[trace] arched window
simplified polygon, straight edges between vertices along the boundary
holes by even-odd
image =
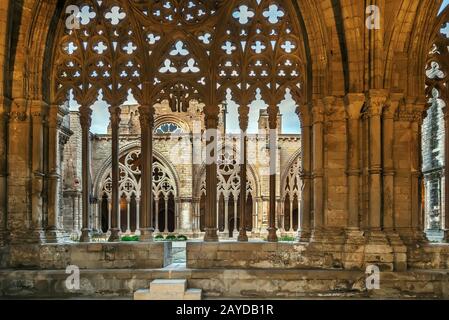
[[[427,111],[427,115],[423,122],[422,133],[422,157],[423,185],[423,191],[425,219],[424,224],[425,230],[429,239],[435,241],[440,241],[443,236],[443,229],[447,227],[445,221],[445,196],[444,192],[445,188],[445,133],[447,129],[445,123],[445,116],[444,111],[447,107],[448,98],[447,91],[448,82],[449,52],[449,25],[445,22],[441,26],[439,31],[434,40],[433,45],[430,51],[426,67],[426,93],[428,100],[429,107]]]
[[[120,173],[119,194],[121,199],[120,206],[120,224],[122,232],[135,232],[138,228],[138,206],[141,196],[141,163],[140,150],[135,149],[125,154],[120,157]],[[155,214],[154,221],[156,232],[174,232],[176,228],[175,223],[175,200],[177,196],[175,179],[169,169],[161,163],[158,159],[154,159],[153,168],[153,193],[155,201],[153,205]],[[105,174],[100,183],[99,189],[103,202],[111,199],[112,187],[110,168]],[[109,226],[110,222],[102,220],[100,224],[105,233],[109,228],[104,226]],[[109,216],[103,211],[100,216],[104,218]],[[100,210],[106,210],[103,205]]]
[[[155,129],[155,133],[158,134],[178,134],[182,133],[182,129],[181,128],[178,124],[171,122],[167,122],[160,125]]]
[[[283,219],[281,222],[280,228],[286,231],[297,231],[299,227],[300,223],[299,219],[300,213],[300,203],[302,187],[301,172],[301,157],[298,156],[288,169],[288,170],[284,179],[284,184],[282,192],[283,196]]]

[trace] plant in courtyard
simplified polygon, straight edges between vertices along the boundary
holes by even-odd
[[[139,241],[140,239],[140,237],[136,235],[131,236],[129,235],[125,235],[127,236],[123,236],[121,239],[121,241]]]
[[[296,238],[292,236],[283,236],[279,238],[279,241],[282,242],[292,242],[296,241]]]
[[[159,241],[160,241],[164,240],[164,236],[160,234],[156,235],[154,238],[154,240]]]
[[[176,236],[174,235],[167,235],[165,239],[166,240],[171,241],[176,240]]]
[[[188,237],[187,239],[187,236],[183,235],[178,235],[176,238],[177,241],[187,241]]]

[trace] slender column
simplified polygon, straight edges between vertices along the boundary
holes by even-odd
[[[168,198],[164,198],[165,207],[164,209],[165,225],[164,229],[164,233],[168,233]]]
[[[246,101],[243,100],[239,108],[239,121],[241,133],[240,134],[240,225],[239,230],[238,241],[247,242],[248,238],[246,230],[246,223],[247,217],[246,207],[247,171],[247,161],[248,163],[247,154],[247,133],[249,117],[249,108]]]
[[[40,240],[42,236],[43,222],[43,212],[42,210],[43,200],[42,196],[43,192],[43,141],[44,137],[43,128],[44,104],[39,101],[33,101],[31,106],[32,124],[32,176],[32,184],[31,207],[32,215],[31,222],[33,230],[33,238]],[[56,231],[57,227],[57,222],[59,191],[59,175],[55,177],[55,181],[51,180],[51,194],[49,198],[50,202],[48,213],[47,225],[51,230]],[[51,110],[49,125],[51,136],[49,137],[50,143],[49,147],[57,152],[59,144],[58,140],[57,123],[57,110]],[[57,157],[57,153],[52,156],[50,160],[53,169],[60,166],[54,163]],[[49,237],[49,242],[57,242],[56,234],[52,237]]]
[[[77,217],[76,223],[77,227],[77,231],[80,231],[82,226],[82,217],[81,219],[82,213],[82,205],[81,203],[82,195],[78,194],[77,197],[77,213],[76,217]]]
[[[154,199],[155,203],[155,232],[159,233],[160,232],[159,223],[159,198],[156,198]]]
[[[238,209],[238,201],[235,197],[234,199],[234,218],[233,233],[237,231],[238,229],[237,220],[238,222],[238,215],[237,217]]]
[[[443,241],[449,244],[449,109],[448,111],[449,106],[446,105],[443,109],[444,113],[445,133],[445,161],[444,178],[445,182],[444,191],[444,224],[443,228],[444,232],[444,236]]]
[[[6,244],[9,236],[7,228],[7,165],[8,161],[7,157],[8,149],[7,143],[8,135],[8,122],[7,109],[11,101],[5,97],[0,96],[0,246]]]
[[[290,199],[290,222],[289,231],[291,232],[295,231],[293,229],[293,199]]]
[[[277,142],[278,108],[276,104],[272,103],[268,106],[269,123],[269,127],[270,131],[269,135],[270,163],[269,174],[270,172],[269,181],[269,220],[268,235],[267,240],[270,242],[277,242],[278,240],[276,232],[277,231],[276,224],[276,192],[277,156]]]
[[[384,168],[383,173],[384,178],[383,183],[383,193],[384,195],[383,206],[384,218],[383,216],[384,229],[389,233],[393,232],[395,228],[394,209],[394,179],[395,173],[393,153],[394,139],[394,116],[396,113],[402,94],[391,94],[389,102],[384,110],[383,121],[383,164]]]
[[[369,135],[370,141],[369,160],[369,173],[370,177],[369,190],[369,224],[370,234],[372,235],[380,232],[382,227],[381,223],[382,197],[381,193],[382,165],[382,150],[381,146],[382,138],[381,116],[386,103],[386,95],[382,92],[371,91],[369,95],[369,108],[368,112],[369,120]]]
[[[111,200],[112,199],[108,198],[108,230],[112,229],[111,228],[111,214],[112,216],[111,208],[112,210]]]
[[[109,108],[111,125],[112,133],[112,137],[111,141],[112,145],[111,151],[112,165],[111,173],[112,179],[112,197],[111,201],[112,209],[111,230],[110,236],[108,240],[110,242],[115,242],[120,240],[120,206],[119,183],[119,130],[120,118],[121,110],[119,106],[113,106]]]
[[[217,231],[219,231],[219,220],[220,222],[219,215],[219,200],[217,200],[216,207],[216,223]],[[218,199],[220,198],[218,195]]]
[[[359,183],[361,171],[360,166],[359,140],[360,122],[362,108],[365,102],[365,95],[361,94],[348,94],[346,97],[345,102],[347,117],[347,131],[348,153],[347,169],[348,183],[348,195],[347,199],[348,215],[347,229],[349,233],[360,231],[359,220]]]
[[[297,216],[298,222],[297,229],[298,233],[300,231],[301,221],[301,201],[299,195],[297,198],[297,210],[298,208]]]
[[[254,227],[253,225],[255,231],[256,230],[257,230],[259,226],[258,227],[259,212],[258,214],[259,210],[259,200],[256,200],[254,201],[255,211]]]
[[[412,226],[414,234],[414,238],[417,240],[425,240],[424,231],[424,221],[421,198],[422,168],[422,153],[421,146],[422,140],[421,135],[422,133],[423,115],[426,103],[424,102],[416,101],[413,107],[413,120],[411,124],[412,137],[411,146],[412,144],[411,165],[412,191],[411,202],[412,200]]]
[[[102,205],[102,200],[100,200],[101,198],[97,200],[96,207],[96,227],[97,231],[100,231],[102,226],[101,225],[101,215],[102,209],[101,211]]]
[[[90,133],[92,110],[87,105],[83,105],[79,108],[80,116],[80,122],[82,133],[82,226],[81,233],[80,242],[91,242],[91,230],[89,229],[90,203],[90,190],[91,184],[90,169],[91,165],[90,152]]]
[[[313,196],[314,218],[314,235],[316,238],[316,233],[322,232],[324,227],[324,204],[323,200],[324,196],[323,192],[324,164],[324,150],[323,146],[324,136],[324,108],[322,100],[316,100],[313,106],[312,112],[313,116],[313,125],[312,129],[313,133],[313,190],[314,198]]]
[[[224,234],[225,232],[228,236],[229,234],[229,224],[228,222],[229,218],[228,214],[229,204],[229,198],[227,195],[224,199],[225,213]]]
[[[135,233],[138,234],[140,234],[140,212],[139,214],[140,208],[140,198],[136,198],[136,229]]]
[[[311,120],[310,111],[311,107],[309,104],[305,104],[300,107],[298,107],[297,112],[301,122],[302,148],[303,151],[302,156],[302,160],[301,177],[303,184],[302,183],[301,198],[302,198],[300,212],[301,217],[300,218],[301,223],[298,229],[298,237],[300,241],[307,242],[309,241],[311,233],[311,187],[312,183],[311,168]]]
[[[128,197],[127,198],[127,228],[126,232],[127,234],[131,233],[130,226],[130,203],[131,199]]]
[[[218,123],[218,106],[212,107],[206,107],[204,111],[206,115],[205,119],[206,123],[206,187],[207,191],[206,196],[206,206],[205,221],[206,225],[205,230],[204,241],[209,242],[218,241],[217,225],[216,221],[217,185],[217,169],[218,129],[217,131]]]
[[[153,172],[153,137],[154,115],[154,107],[147,105],[139,108],[141,128],[141,172],[142,170],[141,179],[141,187],[142,193],[141,197],[140,226],[140,232],[141,234],[140,241],[145,242],[149,242],[153,241],[153,234],[154,230],[153,226],[153,194],[152,190]]]

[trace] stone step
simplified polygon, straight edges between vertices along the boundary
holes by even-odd
[[[155,294],[160,293],[158,294],[171,293],[180,293],[180,294],[185,292],[187,288],[187,280],[183,279],[159,279],[157,280],[153,280],[150,285],[150,291]]]
[[[173,279],[167,280],[165,279],[153,280],[150,285],[150,289],[143,289],[137,290],[134,294],[134,300],[202,300],[202,289],[187,289],[187,280],[183,279]]]
[[[201,300],[202,298],[202,289],[189,289],[185,292],[184,297],[183,301],[184,300]]]

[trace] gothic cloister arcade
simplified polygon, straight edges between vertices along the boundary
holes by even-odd
[[[186,234],[191,241],[186,242],[186,268],[201,277],[206,269],[221,277],[223,270],[254,270],[244,281],[243,289],[207,287],[211,294],[244,296],[252,291],[259,297],[285,295],[276,280],[301,281],[284,275],[287,269],[331,272],[324,278],[344,280],[347,291],[370,295],[366,288],[354,289],[365,269],[374,265],[391,276],[385,292],[401,297],[410,287],[406,281],[433,286],[426,294],[447,297],[447,273],[435,273],[449,268],[449,190],[445,185],[449,155],[447,104],[449,64],[448,35],[449,9],[442,0],[101,0],[6,0],[0,2],[0,250],[0,288],[7,288],[11,278],[2,269],[24,270],[23,277],[31,277],[26,270],[62,270],[68,262],[88,270],[159,269],[170,265],[172,242],[155,240],[155,234]],[[295,117],[301,123],[294,134],[283,133],[282,121]],[[108,133],[94,133],[95,114],[101,112]],[[139,242],[121,243],[122,234],[139,234]],[[91,237],[98,232],[107,234],[107,242],[94,244]],[[271,272],[266,292],[260,288],[264,272]],[[229,106],[236,106],[236,119],[228,119],[226,113]],[[226,131],[230,121],[240,130],[237,134]],[[294,116],[282,109],[287,103],[295,108]],[[92,273],[90,281],[110,289]],[[330,293],[339,285],[324,279]],[[76,242],[69,240],[70,231],[80,234]],[[284,235],[294,236],[295,241],[280,241]]]

